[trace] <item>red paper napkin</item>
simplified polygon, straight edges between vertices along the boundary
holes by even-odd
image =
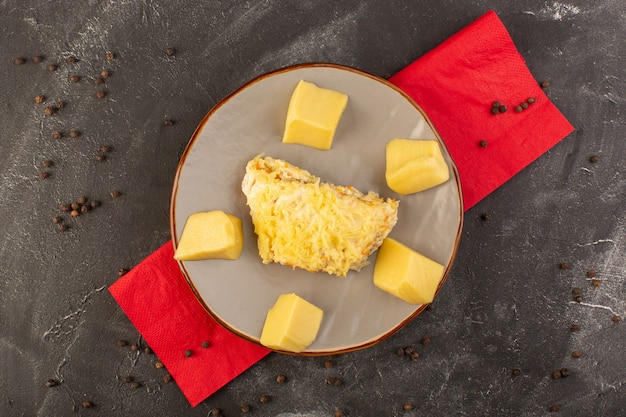
[[[396,74],[389,80],[405,91],[424,109],[445,142],[458,167],[464,198],[464,208],[468,209],[514,175],[571,132],[573,128],[540,89],[514,45],[506,29],[494,12],[489,12],[435,49]],[[195,406],[266,355],[270,351],[233,335],[219,325],[205,312],[182,275],[173,256],[173,243],[168,242],[111,286],[110,292],[143,337],[167,368],[190,403]],[[491,113],[492,102],[496,100],[507,106],[509,111],[495,115]],[[522,112],[516,113],[513,108],[533,96],[536,101]],[[202,348],[202,341],[210,341],[210,347]],[[190,358],[185,355],[186,349],[191,351]],[[487,146],[480,146],[483,139]]]
[[[508,32],[494,11],[490,11],[431,51],[391,77],[390,81],[410,95],[424,110],[445,142],[458,169],[461,182],[465,209],[467,210],[517,173],[573,131],[573,127],[549,100],[527,67],[524,60],[517,50]],[[496,100],[507,107],[507,112],[491,114],[492,104]],[[536,101],[520,112],[515,112],[515,107],[527,101],[531,96]],[[481,141],[485,141],[486,146],[481,146]]]

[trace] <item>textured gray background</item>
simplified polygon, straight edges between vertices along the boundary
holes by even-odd
[[[556,402],[566,416],[626,416],[626,322],[612,323],[614,313],[626,318],[626,174],[624,130],[626,6],[623,1],[407,1],[151,1],[12,1],[0,4],[0,260],[0,416],[206,416],[216,406],[227,416],[240,415],[239,403],[250,402],[256,416],[331,416],[338,407],[348,416],[541,416]],[[388,77],[490,9],[498,12],[537,80],[551,80],[548,95],[576,128],[575,132],[468,212],[454,270],[433,306],[396,335],[373,348],[336,357],[334,369],[324,369],[324,359],[270,355],[197,407],[192,409],[174,383],[163,385],[154,355],[136,354],[116,346],[117,339],[142,340],[106,289],[117,279],[117,269],[132,267],[169,239],[169,197],[178,157],[203,115],[219,100],[250,79],[271,70],[300,62],[323,61],[348,65]],[[103,206],[75,220],[67,233],[59,233],[49,220],[58,213],[58,204],[82,195],[103,200]],[[33,99],[38,93],[67,104],[56,116],[46,118]],[[92,79],[104,68],[113,74],[104,83],[109,96],[98,101]],[[395,356],[396,348],[413,344],[422,356],[417,362]],[[80,129],[80,138],[53,140],[52,130]],[[97,163],[93,158],[103,144],[114,147],[107,162]],[[49,180],[38,177],[43,159],[55,161]],[[144,384],[134,391],[120,380],[130,373]],[[584,272],[595,268],[603,285],[593,288]],[[568,367],[570,378],[551,380],[552,370]],[[584,303],[572,302],[571,287],[582,287]],[[342,378],[343,387],[326,386],[327,376]],[[54,389],[43,386],[49,377],[62,380]],[[283,386],[273,382],[277,373],[288,376]],[[69,66],[64,59],[75,54],[81,62]],[[257,403],[261,394],[272,395],[270,404]],[[86,410],[79,405],[89,398],[97,407]],[[44,54],[45,62],[36,65],[29,57]],[[170,45],[179,51],[173,58],[163,53]],[[113,50],[117,59],[107,63],[104,52]],[[59,63],[58,72],[47,73],[48,63]],[[401,409],[408,400],[417,406],[412,412]],[[28,57],[26,65],[14,65],[17,56]],[[120,189],[122,197],[113,201],[108,193]],[[68,82],[70,73],[83,77],[79,83]],[[581,332],[569,332],[572,322],[580,323]],[[583,351],[583,358],[571,359],[572,350]],[[165,117],[177,120],[173,127],[163,125]],[[512,368],[522,368],[521,376],[511,378]],[[433,339],[429,346],[419,345],[423,336]],[[479,218],[484,211],[492,215],[486,223]],[[562,261],[570,264],[568,271],[557,268]],[[600,157],[595,165],[588,161],[591,154]]]

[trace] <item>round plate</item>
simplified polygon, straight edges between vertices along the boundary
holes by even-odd
[[[316,175],[325,182],[353,186],[363,192],[376,191],[382,196],[399,199],[398,223],[389,236],[446,266],[443,282],[449,273],[459,241],[464,217],[458,173],[443,143],[422,110],[403,92],[383,79],[355,69],[329,64],[307,64],[282,69],[256,78],[217,104],[202,120],[180,161],[174,183],[171,204],[171,234],[176,247],[187,217],[194,212],[220,210],[237,215],[244,223],[244,249],[238,260],[212,260],[179,262],[182,272],[207,312],[229,330],[258,344],[267,312],[281,293],[295,293],[322,309],[324,316],[317,338],[302,354],[315,355],[333,354],[367,347],[391,335],[423,310],[424,305],[411,305],[375,287],[372,278],[376,253],[370,256],[370,265],[358,272],[350,271],[345,279],[323,273],[312,273],[277,264],[262,264],[257,248],[257,240],[241,186],[247,161],[260,154],[283,159]],[[348,94],[349,99],[330,150],[323,151],[296,144],[282,144],[282,137],[289,99],[300,79]],[[439,186],[413,195],[399,195],[388,189],[385,180],[385,149],[387,142],[393,138],[438,139],[451,172],[450,180]]]

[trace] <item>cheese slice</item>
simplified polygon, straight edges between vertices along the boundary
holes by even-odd
[[[432,302],[444,272],[444,266],[415,251],[407,246],[391,238],[386,238],[380,248],[375,263],[373,280],[375,285],[381,289],[411,304],[423,304]]]
[[[291,97],[286,118],[285,127],[282,143],[296,143],[322,150],[327,150],[331,148],[336,130],[348,100],[348,95],[334,90],[319,87],[312,83],[301,80],[297,85]]]
[[[446,182],[449,178],[449,169],[442,154],[439,144],[436,140],[416,140],[395,138],[388,143],[386,149],[386,180],[389,187],[400,194],[411,194],[431,188]]]
[[[315,339],[319,330],[323,317],[323,310],[314,305],[295,294],[281,294],[278,298],[273,307],[268,311],[260,339],[261,344],[272,349],[294,352],[300,352],[308,347]]]
[[[259,253],[264,264],[274,262],[313,272],[322,271],[344,277],[349,270],[359,270],[369,263],[367,258],[378,248],[397,222],[398,200],[381,198],[373,191],[364,194],[352,187],[324,183],[316,176],[283,160],[266,157],[257,157],[247,163],[242,189],[246,197],[258,242]]]
[[[175,252],[174,258],[178,260],[184,260],[225,259],[237,259],[241,254],[243,247],[243,232],[242,221],[237,216],[218,210],[213,211],[193,213],[187,219]]]

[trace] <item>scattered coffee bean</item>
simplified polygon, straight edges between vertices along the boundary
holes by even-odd
[[[613,323],[617,323],[621,321],[621,317],[618,315],[613,315],[612,320]]]
[[[399,356],[404,356],[405,354],[404,348],[398,348],[396,351],[396,355]]]
[[[74,56],[68,56],[66,59],[66,63],[70,64],[74,64],[78,62],[79,60]]]
[[[80,76],[74,74],[69,77],[70,82],[75,83],[76,83],[80,81]]]
[[[106,160],[106,156],[101,154],[96,154],[95,159],[98,162],[104,162]]]
[[[575,332],[577,332],[581,330],[580,325],[576,324],[572,324],[570,328],[570,331]]]
[[[117,198],[121,196],[121,192],[119,191],[112,191],[110,194],[111,197],[113,198]]]
[[[134,381],[134,377],[132,376],[126,376],[121,380],[125,383],[132,383]]]
[[[488,144],[486,140],[481,140],[479,143],[480,146],[484,148],[487,147]]]
[[[140,386],[141,388],[141,383],[137,381],[133,381],[130,385],[130,388],[135,389],[139,388]]]
[[[412,352],[410,355],[412,361],[416,361],[418,360],[420,356],[419,356],[418,352]]]
[[[586,276],[589,278],[595,278],[596,276],[596,271],[594,269],[590,269],[586,272]]]
[[[240,404],[240,409],[242,413],[249,413],[251,408],[249,404]]]
[[[329,385],[336,386],[340,386],[342,385],[342,381],[339,378],[330,376],[332,377],[330,377],[326,378],[326,384]]]
[[[529,103],[528,102],[524,102],[519,105],[521,106],[523,110],[527,109],[529,107]]]
[[[547,81],[543,81],[540,83],[540,87],[543,88],[548,88],[550,86],[550,82],[546,80]]]
[[[138,351],[139,349],[139,345],[137,343],[133,343],[132,345],[131,343],[130,350],[133,351]]]
[[[411,411],[414,407],[412,403],[408,402],[407,402],[403,405],[403,409],[406,411]]]
[[[175,48],[171,47],[168,47],[165,51],[166,55],[169,56],[174,56],[176,53],[177,52]]]
[[[523,109],[521,105],[519,105],[515,107],[514,110],[515,112],[519,113],[523,111]]]
[[[58,229],[60,232],[64,232],[68,230],[70,228],[66,225],[64,224],[60,224],[58,225]]]
[[[259,402],[262,404],[266,404],[270,401],[270,397],[267,395],[261,395],[259,399]]]
[[[516,377],[521,375],[521,369],[517,368],[513,368],[511,372],[512,376]]]
[[[118,271],[118,275],[119,277],[124,276],[127,272],[128,274],[129,270],[124,268],[120,268]]]
[[[555,404],[554,404],[550,406],[549,411],[552,412],[556,412],[560,411],[560,409],[559,405]]]
[[[99,77],[95,77],[97,78],[94,78],[94,84],[96,85],[100,85],[104,84],[105,80]]]
[[[187,357],[188,358],[192,356],[192,351],[188,349],[187,350],[186,349],[184,353],[185,357]]]
[[[486,213],[482,213],[480,217],[481,217],[481,220],[486,221],[490,220],[491,218],[491,217],[490,213],[484,212]]]
[[[526,102],[529,104],[534,104],[536,101],[537,100],[533,97],[529,97]]]
[[[425,338],[423,338],[421,342],[422,344],[422,345],[426,346],[430,344],[431,344],[431,339],[427,337]]]
[[[105,55],[106,60],[110,61],[114,59],[115,58],[115,54],[113,52],[107,51]]]
[[[47,106],[44,111],[45,115],[47,116],[51,116],[55,114],[55,108],[51,106]]]
[[[571,354],[572,358],[581,358],[582,356],[582,352],[580,351],[573,351]]]
[[[42,166],[45,168],[49,168],[54,166],[54,162],[51,160],[45,160],[42,162]]]
[[[55,224],[60,224],[62,222],[62,218],[57,216],[56,216],[52,218],[52,223]]]
[[[106,92],[103,90],[98,90],[96,93],[96,97],[100,99],[102,99],[106,97]]]
[[[594,163],[596,163],[598,160],[598,156],[594,155],[589,158],[589,162]]]
[[[572,290],[572,294],[575,295],[580,295],[581,293],[581,289],[578,287],[574,287]]]
[[[125,339],[120,339],[117,343],[119,347],[124,347],[128,346],[128,341],[124,340]]]
[[[570,376],[568,368],[563,368],[559,370],[560,373],[562,378],[566,378]]]
[[[57,386],[59,383],[60,382],[56,379],[52,379],[52,378],[46,381],[45,385],[47,388],[51,388]]]
[[[504,113],[508,110],[507,106],[503,105],[501,106],[500,106],[498,110],[499,110],[500,113]]]
[[[332,360],[329,359],[324,362],[324,367],[328,369],[333,368],[334,366],[334,364]]]
[[[334,412],[334,417],[343,417],[344,415],[343,411],[340,409],[336,409]]]
[[[44,102],[45,100],[45,96],[43,95],[39,95],[35,96],[35,103],[40,104]]]
[[[26,63],[26,59],[22,57],[17,57],[16,59],[15,57],[14,63],[17,65],[22,65]]]
[[[216,417],[217,417],[221,416],[221,412],[219,408],[213,408],[210,413],[211,416]]]
[[[175,123],[176,122],[172,119],[166,118],[164,121],[165,126],[173,126]]]
[[[48,179],[50,177],[50,173],[43,171],[39,173],[39,178],[42,180]]]
[[[593,279],[592,281],[592,285],[595,287],[597,287],[601,286],[602,282],[601,280],[597,279]]]
[[[173,379],[171,375],[171,374],[168,373],[164,375],[162,379],[164,383],[168,383],[172,381]]]
[[[160,369],[164,368],[164,364],[162,362],[158,361],[155,363],[155,367],[156,369]]]
[[[63,107],[64,109],[65,103],[62,101],[57,101],[55,104],[55,108],[58,110],[62,109]]]
[[[104,79],[108,78],[111,74],[108,70],[103,70],[102,72],[101,70],[100,77]]]
[[[276,382],[279,384],[283,384],[285,382],[286,378],[284,375],[278,375],[276,378]]]
[[[557,370],[552,373],[552,378],[555,379],[560,379],[562,376],[562,374],[560,370]]]
[[[77,130],[70,130],[69,135],[72,138],[76,138],[80,136],[81,134],[81,132]]]
[[[58,66],[55,64],[49,64],[47,68],[48,71],[51,72],[55,72],[57,70]]]
[[[205,349],[210,347],[210,342],[209,342],[205,340],[206,341],[203,341],[201,345],[203,349],[204,347]]]
[[[92,408],[94,407],[94,403],[92,401],[86,400],[87,401],[83,401],[82,404],[83,408]]]
[[[569,264],[566,262],[562,262],[559,266],[560,269],[565,270],[569,268]]]
[[[580,295],[579,295],[575,297],[575,301],[578,303],[584,302],[583,301],[583,297]]]

